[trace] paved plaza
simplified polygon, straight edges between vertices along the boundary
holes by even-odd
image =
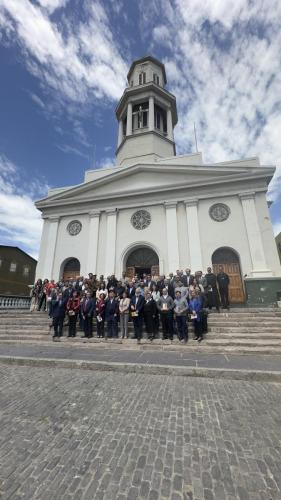
[[[114,500],[136,499],[209,500],[271,500],[281,499],[281,386],[277,384],[125,373],[91,371],[75,369],[54,369],[0,364],[1,382],[0,412],[1,416],[0,439],[0,500],[38,499],[87,500],[97,499]]]

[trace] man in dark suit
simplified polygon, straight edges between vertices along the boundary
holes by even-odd
[[[117,286],[118,282],[118,281],[115,276],[114,274],[112,275],[108,278],[107,288],[109,292],[110,290],[111,289],[115,290]]]
[[[165,288],[164,277],[165,276],[160,276],[158,281],[157,282],[157,288],[160,292],[160,294],[162,294],[162,290]]]
[[[74,290],[74,289],[71,283],[70,283],[66,289],[64,290],[63,295],[63,299],[66,299],[68,302],[68,299],[72,297]]]
[[[63,298],[63,295],[60,291],[56,299],[52,301],[52,314],[54,331],[53,340],[58,339],[59,341],[63,331],[63,326],[67,301],[69,299]]]
[[[86,297],[83,301],[81,307],[82,311],[83,325],[84,334],[84,338],[92,338],[93,336],[92,329],[93,331],[93,317],[95,309],[96,301],[92,296],[92,292],[90,291],[86,293]]]
[[[130,308],[131,310],[134,328],[135,337],[137,340],[139,344],[142,336],[143,320],[143,311],[145,300],[143,296],[141,294],[141,289],[137,288],[134,295],[131,300],[131,306]]]
[[[156,330],[157,323],[156,325],[157,308],[156,303],[153,299],[151,295],[151,292],[147,292],[145,296],[145,301],[143,310],[144,320],[146,331],[151,342],[155,337],[156,333],[157,329]]]
[[[173,283],[172,284],[171,280],[165,279],[164,281],[165,289],[166,287],[168,291],[168,295],[172,297],[174,300],[175,296],[175,291]]]
[[[135,294],[135,287],[131,281],[130,281],[127,288],[127,289],[128,296],[131,300],[132,298]]]
[[[115,295],[113,290],[109,290],[109,296],[106,302],[105,307],[105,320],[107,323],[107,331],[106,338],[117,338],[118,336],[118,323],[117,319],[118,315],[119,305],[118,301],[115,299]]]
[[[207,293],[208,307],[211,311],[212,307],[216,307],[217,312],[220,312],[220,302],[218,290],[217,285],[217,278],[215,274],[212,271],[211,267],[207,267],[207,272],[205,276],[207,285]]]
[[[194,277],[191,273],[191,271],[188,267],[185,271],[185,274],[182,275],[181,280],[185,287],[189,287],[193,282],[194,281]]]
[[[219,271],[217,275],[217,281],[218,283],[222,306],[225,309],[229,309],[229,286],[230,280],[228,275],[224,272],[223,267],[222,265],[219,265]]]

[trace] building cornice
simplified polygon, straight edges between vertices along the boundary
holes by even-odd
[[[108,213],[113,215],[119,211],[124,210],[148,208],[154,206],[164,206],[170,201],[166,198],[162,198],[158,200],[147,200],[145,203],[144,200],[137,200],[129,201],[125,204],[114,201],[114,207],[110,208],[102,204],[99,208],[100,215]],[[224,200],[229,197],[239,199],[239,193],[236,191],[221,194],[221,190],[208,195],[198,193],[196,198],[192,197],[186,199],[186,195],[178,198],[178,200],[172,199],[170,203],[184,206],[194,206],[199,205],[200,201],[211,200],[218,203],[220,200]],[[89,215],[90,210],[89,206],[85,207],[79,207],[72,209],[70,208],[63,213],[60,210],[60,215],[57,215],[57,212],[53,211],[54,217],[67,217],[76,216],[74,217]],[[256,188],[255,193],[267,192],[264,188]],[[47,219],[51,216],[46,214],[42,218]]]

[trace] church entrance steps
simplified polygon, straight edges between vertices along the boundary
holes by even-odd
[[[141,344],[137,344],[135,340],[126,343],[119,341],[96,342],[92,340],[84,342],[79,338],[69,339],[63,336],[60,342],[54,342],[47,340],[45,336],[33,338],[29,336],[17,336],[13,339],[5,336],[0,342],[0,346],[15,346],[25,345],[42,347],[59,346],[63,349],[70,347],[74,356],[76,349],[84,348],[86,352],[96,351],[97,352],[111,352],[112,350],[120,353],[129,351],[136,352],[140,352],[144,351],[152,354],[154,352],[177,353],[184,359],[188,359],[189,355],[193,355],[195,353],[209,355],[215,354],[226,355],[249,355],[249,359],[253,355],[267,356],[268,355],[281,356],[281,347],[276,346],[258,345],[255,346],[246,344],[242,345],[230,344],[232,345],[220,345],[211,344],[205,340],[200,346],[196,340],[190,340],[186,346],[178,342],[166,343],[161,341],[151,343],[142,339]]]
[[[208,319],[209,331],[201,345],[191,339],[193,329],[189,323],[189,341],[187,345],[180,343],[177,339],[172,342],[157,339],[151,344],[146,338],[146,333],[140,345],[133,339],[102,340],[95,337],[89,341],[82,341],[80,329],[75,339],[67,339],[67,326],[64,327],[64,336],[59,345],[78,347],[83,346],[87,348],[94,347],[100,350],[117,348],[121,350],[127,349],[132,350],[156,350],[190,352],[222,353],[274,354],[281,353],[281,310],[274,308],[234,308],[226,312],[222,310],[220,314],[214,311],[210,313]],[[0,343],[22,344],[24,343],[41,345],[52,344],[52,332],[49,328],[50,320],[45,312],[15,311],[0,311]],[[129,322],[129,335],[133,336],[133,323]],[[94,335],[96,335],[96,323],[94,319]],[[159,337],[162,333],[160,328]]]
[[[247,328],[244,324],[240,326],[232,327],[226,326],[222,327],[214,326],[209,327],[209,332],[223,333],[227,333],[227,332],[235,334],[236,333],[250,333],[269,332],[277,332],[275,333],[281,332],[281,327],[276,325],[272,327],[265,326],[261,325],[260,327],[252,327],[250,324]]]

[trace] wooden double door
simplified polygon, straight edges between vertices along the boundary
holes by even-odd
[[[153,276],[159,276],[159,265],[155,265],[150,267],[129,266],[126,269],[126,278],[127,276],[130,280],[131,279],[136,275],[141,278],[143,277],[143,274],[145,274]]]
[[[77,279],[80,275],[80,263],[78,259],[74,258],[72,258],[67,261],[64,266],[63,273],[62,277],[64,281]]]
[[[149,274],[152,276],[159,276],[159,260],[157,255],[155,251],[150,248],[146,247],[139,247],[131,252],[127,259],[126,266],[126,276],[131,279],[137,274],[138,276],[142,278],[143,274]]]
[[[225,248],[216,250],[212,257],[213,271],[216,275],[219,271],[219,266],[223,266],[223,271],[228,275],[230,279],[229,292],[229,299],[231,303],[245,303],[245,295],[243,283],[241,274],[241,270],[238,256],[233,250]]]

